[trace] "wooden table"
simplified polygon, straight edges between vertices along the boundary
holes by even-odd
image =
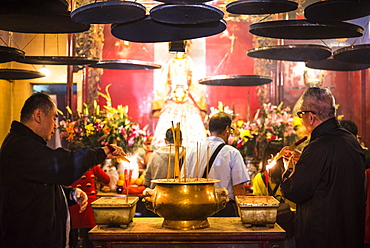
[[[116,227],[108,228],[94,227],[89,233],[90,240],[94,241],[94,247],[99,248],[158,248],[156,247],[165,248],[186,248],[190,247],[195,248],[208,248],[212,247],[223,248],[274,248],[279,247],[279,241],[285,240],[285,232],[277,223],[273,228],[259,227],[245,228],[242,224],[240,217],[209,217],[208,220],[210,224],[209,228],[185,231],[162,228],[163,218],[134,218],[132,222],[127,229]]]

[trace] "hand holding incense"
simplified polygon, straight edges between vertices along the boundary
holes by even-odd
[[[116,150],[114,146],[110,144],[107,145],[107,146],[111,153],[113,154],[115,151]],[[122,154],[118,155],[120,156],[120,158],[127,162],[131,162],[126,158],[126,155]]]
[[[305,137],[299,140],[293,144],[287,147],[289,148],[285,149],[284,149],[280,151],[280,152],[276,154],[272,160],[272,161],[276,161],[282,157],[287,153],[285,150],[293,150],[300,144],[307,140],[308,137],[306,135]]]

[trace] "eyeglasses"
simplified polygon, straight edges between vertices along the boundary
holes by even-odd
[[[234,133],[234,128],[230,126],[229,127],[229,133],[232,134]]]
[[[299,111],[298,113],[297,111],[297,116],[300,118],[302,118],[302,115],[310,112],[314,114],[317,114],[313,111]]]

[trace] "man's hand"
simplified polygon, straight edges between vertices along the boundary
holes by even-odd
[[[88,198],[85,192],[78,188],[77,188],[72,192],[72,196],[74,200],[75,200],[78,205],[80,205],[80,209],[79,213],[81,213],[87,208],[88,202]]]
[[[120,158],[129,162],[125,156],[127,156],[126,155],[121,147],[117,147],[119,146],[109,144],[109,145],[103,147],[105,154],[106,152],[107,159],[118,158]]]

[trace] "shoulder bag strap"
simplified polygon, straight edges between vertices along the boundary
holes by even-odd
[[[226,145],[225,143],[221,143],[216,149],[212,155],[209,161],[209,165],[208,172],[208,174],[210,170],[216,157],[222,148]],[[203,176],[203,178],[206,178],[206,169],[208,168],[205,168]]]

